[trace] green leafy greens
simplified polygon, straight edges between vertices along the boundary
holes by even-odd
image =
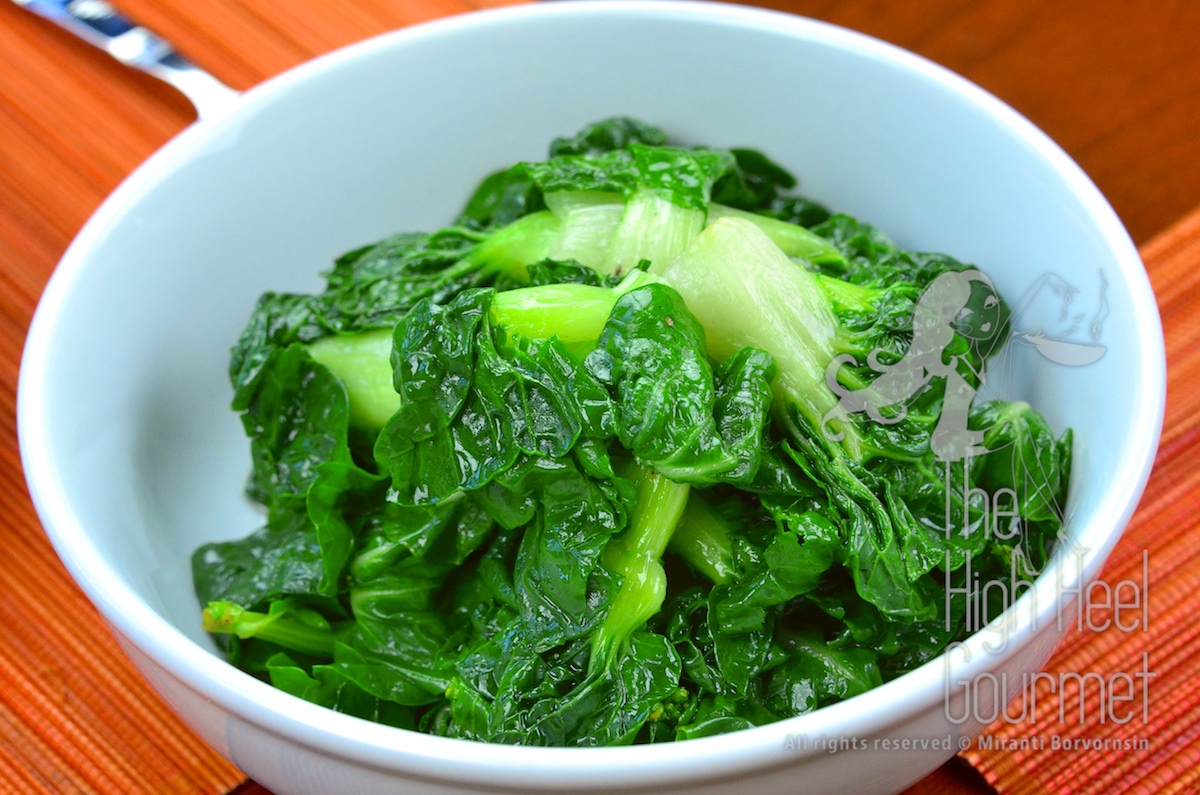
[[[547,160],[516,165],[485,178],[452,225],[432,233],[401,233],[340,257],[318,295],[264,294],[232,352],[233,408],[241,414],[252,452],[248,494],[264,507],[263,527],[242,540],[204,545],[193,554],[193,576],[206,627],[237,666],[302,699],[389,725],[487,742],[587,746],[695,738],[787,718],[864,692],[937,656],[970,630],[968,571],[986,579],[1032,576],[1044,565],[1062,523],[1072,446],[1026,404],[976,400],[988,358],[1004,345],[1008,311],[985,276],[946,256],[903,251],[878,230],[793,194],[793,177],[759,151],[672,146],[661,129],[616,117],[552,142]]]

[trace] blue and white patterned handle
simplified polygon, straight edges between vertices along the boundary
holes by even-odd
[[[180,56],[167,41],[151,31],[125,18],[111,5],[103,0],[13,0],[19,5],[53,22],[106,52],[128,66],[142,70],[174,86],[187,96],[195,107],[200,118],[209,118],[229,108],[238,97],[238,93]]]

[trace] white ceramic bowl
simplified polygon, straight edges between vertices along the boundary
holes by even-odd
[[[984,91],[924,60],[864,36],[790,16],[716,4],[598,2],[537,5],[455,18],[373,39],[302,66],[248,92],[232,112],[190,127],[133,174],[100,209],[70,248],[46,290],[28,338],[19,389],[19,427],[24,467],[39,514],[62,559],[147,678],[204,739],[276,793],[541,791],[770,792],[892,792],[934,770],[983,724],[994,685],[1042,666],[1062,633],[1056,591],[1094,578],[1138,502],[1157,445],[1164,394],[1164,353],[1155,303],[1137,252],[1106,201],[1075,164],[1032,125]],[[686,142],[761,148],[799,175],[806,194],[880,225],[909,247],[946,251],[983,267],[1012,301],[1048,273],[1080,288],[1079,300],[1098,300],[1101,277],[1107,284],[1102,359],[1087,367],[1063,367],[1022,348],[1009,362],[1007,389],[1042,410],[1057,429],[1075,428],[1076,451],[1067,527],[1081,554],[1060,560],[1006,616],[953,653],[876,690],[808,715],[749,731],[666,746],[599,749],[554,749],[490,746],[409,733],[327,711],[279,692],[222,662],[202,630],[189,579],[188,554],[202,542],[243,536],[258,520],[240,494],[249,459],[226,379],[228,350],[262,290],[313,290],[334,255],[399,229],[431,229],[450,221],[478,177],[516,159],[539,159],[551,138],[613,113],[642,117]],[[1020,320],[1025,330],[1050,330],[1057,309],[1032,300]],[[936,741],[931,748],[895,751],[879,748],[876,738]]]

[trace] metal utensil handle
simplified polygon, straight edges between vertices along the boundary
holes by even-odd
[[[174,86],[189,99],[202,119],[217,115],[232,105],[240,94],[179,55],[169,43],[153,32],[126,19],[104,0],[13,0],[19,5],[51,21],[106,52],[126,65],[146,72]]]

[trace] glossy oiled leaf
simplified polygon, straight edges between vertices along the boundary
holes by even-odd
[[[787,504],[768,506],[776,521],[775,530],[768,534],[760,554],[748,561],[736,582],[714,588],[713,614],[717,628],[724,633],[748,632],[763,625],[769,608],[786,603],[816,589],[831,566],[845,560],[845,547],[837,527],[821,513],[807,509],[807,505]]]
[[[623,194],[628,198],[640,189],[648,190],[683,208],[703,210],[707,208],[714,181],[733,166],[734,160],[730,153],[718,150],[692,150],[660,146],[648,146],[631,141],[627,147],[590,155],[563,155],[541,162],[524,164],[528,174],[544,193],[569,190],[597,191]]]
[[[408,729],[416,729],[415,711],[391,701],[373,696],[343,675],[341,671],[330,665],[312,665],[311,674],[285,654],[277,654],[267,660],[266,668],[272,685],[282,690],[319,705],[350,715],[383,724]]]
[[[689,680],[708,693],[741,697],[752,695],[758,679],[764,672],[779,664],[783,657],[782,651],[774,639],[776,629],[774,620],[761,615],[759,625],[735,632],[724,632],[714,624],[714,606],[722,597],[717,589],[707,594],[698,589],[690,589],[677,596],[669,606],[667,633],[680,657]]]
[[[343,385],[323,366],[313,361],[303,346],[295,345],[278,351],[269,359],[242,419],[245,430],[251,441],[253,471],[249,493],[273,510],[290,510],[302,505],[321,465],[330,462],[348,463],[351,458],[348,442],[349,402]]]
[[[800,634],[789,637],[789,655],[787,661],[771,673],[766,689],[767,703],[782,716],[799,715],[834,701],[860,694],[882,683],[876,654],[868,649],[858,648],[834,649],[810,634]]]
[[[248,322],[232,351],[229,373],[235,392],[231,407],[237,411],[245,410],[254,394],[264,368],[277,351],[295,342],[307,342],[325,335],[328,331],[322,323],[318,299],[309,295],[269,293],[259,298]]]
[[[901,544],[908,525],[897,525],[884,502],[870,487],[874,480],[850,459],[829,450],[810,427],[797,417],[793,425],[802,432],[793,434],[796,449],[789,448],[793,458],[825,492],[828,499],[830,516],[836,523],[846,548],[846,566],[851,572],[859,595],[886,614],[911,620],[930,616],[934,605],[912,586],[912,582],[931,568],[934,562],[906,558]]]
[[[470,252],[483,238],[448,228],[431,235],[408,233],[392,236],[362,250],[343,256],[327,275],[327,288],[322,297],[331,326],[340,332],[392,326],[420,301],[426,299],[441,302],[470,285],[481,277],[475,264],[468,259]]]
[[[363,470],[352,463],[328,462],[320,465],[308,492],[306,505],[308,514],[315,528],[323,566],[323,574],[319,592],[331,597],[338,592],[343,573],[353,554],[356,540],[368,513],[377,505],[385,484],[384,479]]]
[[[442,655],[446,632],[441,618],[430,612],[405,612],[395,614],[384,625],[359,620],[356,633],[349,637],[350,645],[335,646],[334,661],[330,667],[342,677],[376,698],[405,706],[420,706],[437,702],[449,681],[450,672]]]
[[[445,307],[424,303],[397,326],[393,360],[401,407],[381,433],[376,445],[376,456],[383,470],[391,476],[397,502],[420,505],[444,499],[460,490],[478,490],[515,465],[521,454],[551,458],[566,456],[581,434],[606,436],[612,413],[606,390],[554,339],[498,343],[487,317],[491,291],[467,291]]]
[[[1057,439],[1044,418],[1024,403],[991,402],[980,407],[972,414],[971,425],[984,431],[984,446],[989,452],[975,459],[973,475],[994,494],[1003,488],[1016,496],[1006,507],[1014,509],[1028,522],[1062,522],[1070,460],[1071,438],[1069,433]]]
[[[661,146],[668,143],[667,136],[661,129],[629,117],[614,117],[599,122],[587,125],[575,135],[557,138],[551,142],[549,149],[550,158],[565,155],[579,155],[593,157],[615,150],[628,148],[633,143],[649,146]]]
[[[713,189],[713,201],[746,210],[759,211],[767,209],[785,191],[794,187],[797,181],[788,171],[757,150],[736,148],[730,151],[735,161],[735,167],[718,180]]]
[[[207,544],[197,549],[192,555],[192,566],[194,587],[201,605],[216,601],[230,601],[247,608],[253,608],[286,594],[317,594],[325,575],[316,529],[305,512],[284,512],[276,515],[266,526],[242,540]]]
[[[541,192],[523,167],[518,165],[497,172],[484,179],[479,185],[456,220],[456,225],[476,229],[490,229],[504,226],[531,212],[535,212],[543,208]]]
[[[268,360],[274,352],[296,343],[307,344],[329,335],[355,333],[378,328],[390,328],[424,298],[441,303],[462,290],[488,279],[484,262],[473,261],[468,256],[482,237],[455,230],[444,230],[435,234],[401,233],[341,256],[327,276],[327,289],[316,295],[268,293],[261,297],[231,354],[230,376],[235,389],[233,408],[244,410]]]
[[[772,396],[770,384],[776,373],[775,361],[766,352],[752,348],[744,348],[719,367],[716,376],[716,391],[713,409],[719,436],[737,462],[731,469],[721,474],[720,481],[744,486],[754,482],[762,461],[769,427]]]
[[[760,352],[739,353],[723,370],[718,384],[707,358],[704,331],[676,291],[664,285],[652,284],[628,292],[619,299],[587,364],[598,379],[610,385],[615,395],[617,432],[622,444],[643,461],[667,477],[684,482],[704,484],[727,480],[737,482],[751,479],[758,467],[770,397],[769,380],[774,371],[769,356]]]
[[[613,668],[587,673],[586,643],[579,642],[554,651],[539,653],[507,636],[478,649],[460,664],[460,675],[448,692],[453,706],[453,735],[469,739],[512,744],[563,746],[600,746],[632,743],[656,706],[673,695],[679,688],[680,662],[665,637],[644,632],[633,635],[626,655]]]
[[[605,598],[612,587],[610,577],[599,564],[601,553],[611,538],[626,526],[627,510],[621,487],[594,480],[567,464],[557,476],[541,485],[535,493],[536,511],[533,521],[527,526],[516,557],[513,573],[515,592],[530,642],[540,649],[579,636],[596,624],[602,616],[596,611],[598,599]]]

